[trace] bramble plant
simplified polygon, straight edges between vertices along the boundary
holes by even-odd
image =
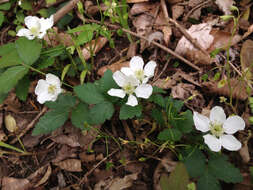
[[[40,104],[45,104],[50,110],[40,118],[32,133],[34,135],[48,134],[62,126],[69,118],[73,125],[81,130],[92,130],[92,126],[102,124],[116,116],[121,120],[134,119],[142,119],[150,115],[152,125],[157,131],[155,139],[146,139],[148,143],[158,145],[158,151],[168,148],[174,153],[178,160],[185,165],[179,165],[173,172],[180,172],[196,181],[198,190],[221,190],[220,180],[227,183],[237,183],[243,180],[239,170],[230,163],[227,156],[222,153],[222,147],[230,151],[238,151],[242,145],[232,134],[245,128],[245,121],[238,114],[227,117],[222,107],[216,106],[211,109],[209,118],[195,111],[191,111],[184,106],[184,102],[165,95],[165,91],[148,83],[154,75],[157,63],[151,59],[146,65],[140,56],[135,56],[131,58],[129,67],[124,67],[113,73],[108,69],[101,78],[92,82],[87,82],[86,74],[92,71],[92,64],[87,63],[80,54],[80,46],[86,43],[90,43],[95,34],[111,38],[111,33],[98,24],[86,24],[67,30],[67,34],[71,34],[74,43],[73,52],[69,53],[69,48],[62,45],[50,48],[43,38],[48,31],[52,31],[54,15],[48,18],[41,18],[30,16],[24,18],[24,22],[27,28],[20,28],[17,33],[17,41],[0,46],[0,96],[4,99],[11,89],[15,88],[17,96],[24,102],[26,99],[30,82],[29,77],[35,73],[42,74],[44,79],[39,80],[35,89],[37,100]],[[127,17],[128,19],[126,1],[104,1],[108,8],[105,15],[110,17],[113,21],[121,24],[123,28],[128,28]],[[74,75],[80,74],[80,85],[71,86],[63,82],[65,75]],[[71,63],[63,67],[59,62],[68,59]],[[190,180],[181,182],[194,189],[194,184],[189,186]],[[78,55],[74,60],[71,54],[76,50]],[[113,163],[108,163],[108,167],[112,167]],[[251,96],[249,104],[253,105]],[[50,68],[54,72],[47,73]],[[8,146],[0,142],[0,146]],[[204,132],[204,136],[199,131]]]

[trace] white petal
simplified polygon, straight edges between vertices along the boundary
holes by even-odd
[[[143,81],[141,82],[144,84],[146,84],[148,82],[149,78],[150,77],[144,77]]]
[[[144,70],[144,75],[149,77],[153,77],[154,76],[154,72],[157,65],[155,61],[150,61],[145,65]]]
[[[123,87],[125,84],[126,86],[127,80],[126,82],[127,78],[126,80],[126,75],[125,75],[121,72],[119,71],[117,71],[113,73],[113,78],[118,85],[118,86]]]
[[[138,103],[137,98],[133,95],[129,95],[128,100],[126,104],[131,106],[135,106],[139,104]]]
[[[126,77],[127,81],[128,84],[129,82],[132,86],[136,86],[139,85],[139,81],[138,80],[135,76],[131,75]]]
[[[42,18],[40,19],[41,31],[45,31],[51,28],[52,28],[52,27],[54,23],[54,18],[52,14],[50,17],[51,18],[44,19],[46,18]]]
[[[223,147],[228,150],[232,151],[236,151],[240,149],[242,145],[241,144],[233,135],[224,135],[220,137],[220,141]]]
[[[221,149],[221,144],[220,140],[213,136],[213,135],[208,134],[203,136],[204,140],[204,141],[212,151],[217,152],[219,152]]]
[[[40,79],[37,84],[36,88],[35,89],[35,94],[37,95],[47,92],[48,90],[49,85],[45,80],[41,79]]]
[[[226,121],[225,121],[223,125],[224,131],[228,134],[233,134],[239,130],[244,130],[245,126],[245,124],[244,120],[240,117],[236,115],[237,116],[232,116],[228,117]]]
[[[57,87],[61,86],[61,84],[60,80],[57,76],[50,73],[49,73],[47,74],[46,75],[46,79],[47,83],[54,85]]]
[[[43,91],[45,92],[38,94],[37,99],[37,101],[41,104],[43,104],[47,101],[51,101],[52,97],[52,95],[50,95],[47,91]]]
[[[143,59],[139,56],[135,56],[131,58],[130,63],[130,68],[134,71],[143,70],[144,63]]]
[[[40,39],[41,39],[46,35],[46,31],[44,31],[40,33],[37,37]]]
[[[114,96],[122,98],[124,98],[126,94],[122,89],[112,89],[114,88],[110,89],[107,93],[111,96]]]
[[[24,21],[26,26],[30,29],[34,27],[38,28],[39,30],[40,26],[40,19],[38,17],[34,16],[29,16],[25,17]]]
[[[63,90],[63,89],[58,86],[59,87],[56,87],[55,93],[57,96],[64,91]]]
[[[225,122],[226,118],[225,112],[224,112],[223,108],[219,106],[216,106],[212,108],[210,114],[210,120],[213,122],[219,122],[217,123],[223,124]]]
[[[122,67],[121,70],[121,72],[127,76],[135,75],[134,74],[133,70],[132,70],[128,67]]]
[[[20,36],[25,36],[26,37],[30,40],[32,40],[36,37],[35,36],[31,34],[30,30],[23,28],[21,29],[17,32],[17,36],[22,37]]]
[[[152,94],[153,89],[151,85],[149,84],[142,84],[136,88],[135,91],[136,96],[142,98],[146,99],[150,97]]]
[[[193,117],[193,119],[196,129],[203,132],[206,132],[210,130],[209,123],[210,125],[210,121],[209,118],[196,112],[194,112]]]

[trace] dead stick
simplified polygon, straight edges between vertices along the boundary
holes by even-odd
[[[12,140],[10,144],[13,144],[17,142],[18,140],[18,138],[20,138],[26,134],[34,125],[35,123],[41,116],[42,115],[47,111],[47,107],[44,106],[40,113],[32,120],[22,132],[22,133],[17,136],[19,137],[16,137],[16,138]]]
[[[54,14],[54,23],[57,23],[59,19],[60,19],[73,9],[75,7],[79,0],[73,0],[71,1],[59,10]]]

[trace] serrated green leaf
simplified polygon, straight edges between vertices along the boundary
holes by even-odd
[[[164,94],[167,92],[163,90],[163,89],[156,86],[153,86],[153,95],[155,93],[159,93]]]
[[[197,189],[200,190],[221,190],[221,187],[219,181],[206,170],[206,171],[203,176],[199,178],[197,185]]]
[[[73,109],[71,116],[71,120],[73,125],[78,128],[83,129],[84,129],[84,122],[87,122],[88,123],[90,119],[89,116],[89,110],[88,105],[83,103],[79,103],[76,108]]]
[[[53,65],[55,61],[55,58],[53,57],[46,57],[48,58],[43,58],[38,60],[38,64],[36,63],[37,68],[36,66],[36,68],[40,70],[41,69],[43,69],[48,68],[48,67]]]
[[[135,117],[135,116],[138,117],[140,116],[142,112],[142,108],[141,105],[133,106],[135,107],[131,106],[125,104],[123,105],[122,105],[120,109],[120,113],[119,118],[122,120],[131,119]]]
[[[22,61],[19,56],[17,51],[15,50],[17,49],[14,49],[10,52],[9,52],[1,57],[0,60],[0,68],[3,68],[11,66],[19,65],[23,62]]]
[[[194,152],[191,152],[186,158],[184,162],[188,172],[190,176],[190,177],[194,178],[202,176],[204,174],[206,166],[205,161],[205,157],[203,153],[200,150],[196,149],[195,148]]]
[[[91,124],[101,124],[105,122],[105,120],[109,120],[112,116],[114,112],[114,107],[112,103],[110,102],[105,102],[107,101],[100,103],[93,106],[90,110],[90,114]]]
[[[164,108],[166,105],[165,100],[162,95],[158,94],[153,94],[151,97],[151,101],[152,101],[158,105]]]
[[[36,125],[32,133],[33,136],[43,134],[47,134],[55,130],[63,125],[68,118],[69,113],[68,110],[64,110],[60,109],[61,110],[52,110],[48,112],[43,116],[41,117],[39,121]]]
[[[98,87],[93,83],[85,83],[87,84],[76,86],[74,87],[74,91],[80,99],[86,103],[91,104],[97,104],[106,100],[106,99],[103,94],[99,91]]]
[[[83,44],[88,42],[92,40],[93,36],[93,31],[88,30],[90,31],[85,31],[80,33],[76,39],[77,46],[78,45],[83,45]]]
[[[21,79],[18,83],[16,87],[16,90],[15,91],[18,98],[23,101],[27,101],[26,100],[28,93],[30,82],[29,78],[27,75]]]
[[[65,47],[62,45],[58,45],[60,46],[53,47],[46,49],[42,49],[41,55],[43,58],[46,57],[56,57],[64,53],[65,51]]]
[[[241,174],[239,169],[234,167],[231,163],[227,161],[226,157],[222,156],[217,156],[219,157],[211,157],[208,163],[208,168],[211,174],[219,179],[224,181],[227,183],[237,183],[242,182],[243,178]]]
[[[113,79],[112,75],[113,75],[112,71],[108,69],[104,74],[103,76],[98,82],[99,85],[98,85],[100,89],[103,93],[108,93],[106,92],[112,88],[116,88],[118,87],[116,83]]]
[[[22,9],[27,10],[32,10],[32,2],[29,0],[22,0],[22,1],[21,5]]]
[[[165,122],[163,116],[163,112],[162,111],[157,109],[158,108],[154,108],[154,110],[153,108],[151,114],[152,118],[154,118],[157,123],[162,126],[165,126]]]
[[[4,14],[1,10],[0,13],[0,28],[3,22],[5,17],[4,18]]]
[[[179,162],[176,166],[174,170],[171,173],[169,177],[167,187],[166,189],[169,190],[186,190],[189,182],[189,178],[185,165],[183,163]]]
[[[9,92],[18,82],[28,71],[28,69],[22,66],[16,66],[8,69],[3,73],[0,76],[0,94]]]
[[[181,139],[182,135],[182,133],[177,129],[173,128],[170,128],[166,129],[159,133],[158,137],[157,138],[162,141],[177,141]]]
[[[11,3],[9,2],[1,4],[0,5],[0,10],[6,10],[6,11],[10,9],[11,7]]]
[[[178,130],[179,129],[182,133],[188,133],[192,131],[193,127],[193,116],[191,111],[190,110],[186,110],[188,111],[181,113],[183,114],[178,115],[180,116],[180,119],[174,121],[175,123],[175,128],[176,126]]]
[[[13,43],[7,43],[9,44],[5,44],[1,46],[0,47],[0,56],[2,56],[11,52],[14,50],[15,50],[15,44]]]
[[[34,40],[28,40],[27,38],[23,37],[22,37],[17,40],[16,41],[15,43],[18,54],[22,61],[24,61],[25,64],[31,65],[39,58],[42,47],[42,44],[37,41],[36,39]]]
[[[70,110],[70,108],[74,107],[76,103],[76,98],[74,97],[70,94],[60,94],[56,101],[55,102],[51,101],[45,103],[46,106],[52,109],[65,110]]]

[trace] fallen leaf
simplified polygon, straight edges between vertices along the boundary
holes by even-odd
[[[82,162],[86,162],[87,163],[96,161],[95,156],[95,154],[88,154],[85,152],[83,152],[79,154],[79,158],[80,158]]]
[[[82,172],[81,163],[81,161],[77,159],[69,159],[56,163],[54,163],[54,165],[59,166],[61,169],[72,172]]]
[[[120,178],[118,177],[114,179],[113,179],[112,183],[109,187],[109,190],[120,190],[131,187],[133,183],[133,181],[137,179],[138,174],[135,173],[135,174],[126,175],[124,178]]]
[[[130,10],[130,15],[132,16],[147,12],[148,12],[150,15],[152,10],[153,12],[157,6],[159,6],[160,3],[156,2],[158,3],[138,3],[134,4]]]
[[[52,171],[52,169],[50,165],[48,164],[40,168],[29,176],[27,179],[34,184],[33,187],[37,187],[47,182],[47,181],[51,175]]]
[[[63,175],[61,171],[57,174],[58,184],[60,188],[62,188],[66,186],[66,182]]]
[[[173,20],[177,20],[181,15],[182,17],[182,15],[184,12],[184,6],[177,5],[173,5],[171,9],[172,9],[172,16]]]
[[[2,190],[27,190],[31,188],[32,187],[29,181],[30,180],[25,179],[21,179],[10,177],[3,177],[2,182]]]
[[[170,78],[165,78],[163,79],[159,79],[153,83],[153,86],[156,86],[163,89],[169,89],[173,87],[176,83],[176,81]]]
[[[103,76],[103,75],[106,71],[108,69],[112,71],[113,72],[114,72],[121,69],[121,67],[129,67],[129,61],[120,60],[110,65],[106,65],[100,68],[97,73],[99,74],[97,75]]]
[[[250,157],[248,145],[248,144],[247,140],[246,142],[244,142],[242,147],[239,151],[240,156],[241,156],[244,163],[248,163],[249,162],[251,158]]]
[[[51,140],[57,143],[61,144],[65,144],[71,147],[79,147],[80,145],[78,141],[78,136],[74,134],[71,134],[67,135],[60,135],[55,137],[51,137]]]
[[[252,68],[249,70],[251,71],[246,73],[247,78],[250,79],[252,77],[253,69],[253,41],[251,40],[247,40],[243,43],[240,54],[240,59],[242,70],[245,71],[250,68]]]
[[[54,47],[58,45],[70,46],[74,45],[72,39],[72,37],[68,34],[64,32],[59,32],[57,27],[53,27],[53,33],[52,31],[50,32],[49,30],[48,35],[45,35],[44,40],[48,41],[47,42],[47,44],[52,45],[50,46]]]
[[[68,158],[73,158],[77,156],[75,152],[76,152],[76,149],[70,147],[66,145],[63,145],[59,151],[58,150],[56,157],[51,161],[54,162],[59,162]]]
[[[171,94],[173,98],[177,98],[181,100],[185,100],[189,98],[193,93],[192,93],[195,88],[195,86],[191,84],[181,83],[177,84],[177,85],[172,87],[172,91]]]
[[[217,4],[220,9],[221,10],[223,11],[225,15],[230,15],[231,13],[231,6],[234,6],[232,5],[236,3],[232,0],[216,0],[215,3]]]
[[[140,3],[150,1],[148,0],[127,0],[127,3]]]

